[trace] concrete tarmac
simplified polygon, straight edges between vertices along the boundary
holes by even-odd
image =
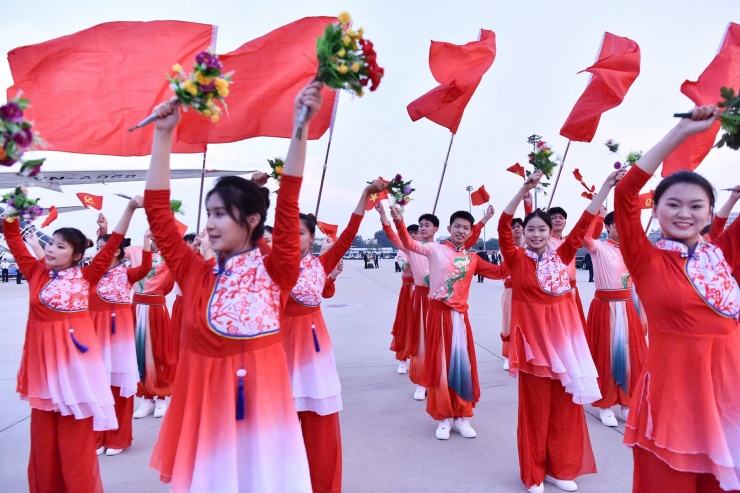
[[[343,391],[344,409],[340,415],[343,441],[343,491],[349,493],[405,492],[443,493],[456,491],[502,493],[526,491],[519,478],[516,435],[517,423],[517,381],[502,370],[500,330],[502,281],[472,282],[470,299],[470,317],[475,337],[481,387],[481,398],[471,422],[478,436],[468,440],[453,431],[448,441],[435,439],[436,423],[425,413],[425,402],[413,401],[415,387],[405,375],[396,374],[397,362],[389,350],[391,329],[401,281],[390,260],[381,260],[379,269],[364,269],[361,261],[345,261],[345,268],[337,283],[336,297],[323,302],[323,312],[332,337]],[[18,287],[13,279],[9,284],[0,284],[0,342],[0,492],[27,493],[27,466],[29,450],[29,406],[15,393],[16,377],[23,344],[28,304],[27,284]],[[119,456],[98,458],[106,492],[165,492],[169,489],[147,465],[161,422],[151,416],[133,422],[134,444]],[[604,427],[598,418],[598,410],[585,405],[590,436],[597,462],[598,474],[583,476],[577,480],[580,492],[626,493],[632,490],[632,452],[622,444],[624,423],[620,421],[619,428]],[[586,311],[594,292],[594,283],[588,283],[587,271],[578,270],[578,284]],[[545,482],[545,491],[550,493],[562,491]]]

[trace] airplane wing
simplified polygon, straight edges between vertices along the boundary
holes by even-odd
[[[57,207],[56,209],[58,213],[65,213],[78,211],[87,209],[85,207],[81,205],[79,206],[67,206]],[[48,215],[49,213],[49,209],[44,207],[42,216],[44,215]]]
[[[6,172],[0,173],[0,189],[13,189],[22,185],[43,188],[61,192],[61,185],[98,184],[102,184],[118,182],[145,181],[147,170],[81,170],[79,171],[66,171],[44,172],[34,177],[22,177],[13,172]],[[202,169],[175,169],[171,171],[171,179],[200,178]],[[214,177],[253,174],[253,170],[208,170],[204,171],[206,177]]]

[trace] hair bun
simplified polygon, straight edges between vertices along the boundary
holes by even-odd
[[[269,209],[270,205],[270,191],[268,188],[264,187],[260,187],[260,190],[262,194],[265,204],[265,209]]]
[[[131,246],[131,239],[129,238],[124,238],[121,243],[121,247],[119,248],[127,248]]]
[[[85,238],[85,247],[86,249],[91,248],[94,246],[94,242],[90,239],[89,238]]]

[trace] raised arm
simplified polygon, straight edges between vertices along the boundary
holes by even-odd
[[[740,220],[736,220],[725,230],[720,232],[715,236],[711,234],[712,242],[721,248],[726,259],[731,266],[735,269],[740,263]],[[736,186],[731,195],[736,196],[740,195],[740,186]]]
[[[32,227],[29,232],[25,235],[24,240],[31,249],[35,257],[39,260],[45,259],[45,253],[44,249],[41,245],[35,229]]]
[[[121,247],[122,242],[130,223],[132,217],[135,210],[143,206],[143,198],[137,195],[130,200],[114,230],[104,248],[97,253],[89,266],[82,268],[83,276],[91,285],[95,285],[105,274],[109,267],[115,251]]]
[[[382,202],[379,200],[375,207],[376,210],[379,214],[383,230],[386,235],[391,243],[397,248],[403,252],[406,248],[403,246],[399,237],[393,229],[389,220],[386,214],[384,206]]]
[[[431,248],[428,244],[419,242],[412,239],[408,233],[401,214],[400,210],[396,205],[391,208],[391,215],[394,221],[398,235],[402,245],[406,251],[412,251],[421,255],[428,256],[431,254]]]
[[[4,218],[2,223],[3,233],[9,249],[23,276],[29,279],[37,272],[45,269],[43,261],[37,260],[28,250],[22,238],[20,230],[19,221],[17,218],[10,223]]]
[[[710,238],[714,239],[720,236],[724,230],[726,224],[730,214],[735,205],[740,198],[740,186],[735,186],[729,198],[717,212],[714,219],[712,221],[709,234]]]
[[[150,238],[151,238],[151,234],[150,230],[146,230],[144,236],[142,255],[142,260],[140,265],[136,267],[127,268],[127,275],[128,281],[132,284],[141,280],[144,279],[151,270],[152,266],[152,256]]]
[[[531,192],[524,196],[523,200],[524,204],[524,209],[525,217],[532,213],[534,211],[533,204],[533,198]]]
[[[472,248],[476,245],[482,231],[489,220],[494,216],[495,212],[493,206],[489,205],[486,210],[486,212],[482,220],[474,224],[470,238],[466,241],[465,246],[466,250]]]
[[[595,253],[597,249],[596,243],[602,232],[604,223],[604,218],[606,214],[606,210],[602,207],[598,216],[596,216],[590,224],[583,239],[583,245],[589,253]]]
[[[653,246],[648,239],[643,228],[641,217],[641,208],[638,202],[638,196],[641,189],[648,181],[651,176],[638,167],[632,166],[625,176],[616,187],[614,200],[615,210],[615,222],[619,232],[620,248],[626,265],[630,273],[636,275],[645,265],[647,268],[654,251]]]

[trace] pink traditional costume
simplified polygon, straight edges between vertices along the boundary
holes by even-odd
[[[149,222],[158,245],[183,291],[183,321],[180,359],[169,410],[164,418],[158,440],[153,450],[150,466],[159,471],[163,482],[170,482],[172,492],[240,492],[309,493],[311,489],[306,453],[291,391],[288,369],[280,334],[279,312],[286,295],[296,282],[300,267],[298,200],[301,178],[283,175],[277,202],[272,254],[264,256],[257,247],[214,263],[205,260],[181,240],[169,202],[169,190],[146,190],[144,202]]]
[[[740,311],[740,289],[731,274],[732,266],[740,262],[740,221],[736,221],[723,233],[708,243],[698,243],[693,251],[684,243],[663,238],[653,247],[646,237],[642,227],[637,196],[651,176],[634,165],[615,189],[615,217],[620,237],[623,256],[647,313],[650,344],[646,361],[632,396],[632,404],[623,442],[632,448],[635,459],[634,492],[647,493],[662,491],[704,493],[740,490],[740,332],[737,318]]]
[[[341,434],[338,414],[342,409],[341,388],[330,336],[322,315],[320,304],[327,277],[335,268],[352,244],[362,220],[362,215],[353,214],[348,225],[331,248],[319,257],[315,257],[309,252],[301,259],[299,277],[281,314],[281,335],[291,377],[292,393],[303,433],[314,492],[341,492],[342,462]]]
[[[407,253],[401,244],[397,235],[389,223],[383,225],[383,230],[391,242],[399,249],[396,260],[401,267],[401,276],[402,284],[398,300],[395,319],[393,324],[392,333],[393,336],[390,350],[395,352],[397,361],[405,361],[411,357],[410,346],[408,343],[408,339],[413,322],[412,297],[414,282],[414,278]]]
[[[500,219],[498,228],[500,245],[505,262],[511,272],[512,286],[512,317],[511,321],[510,374],[519,377],[518,444],[521,478],[526,487],[542,484],[546,474],[561,480],[571,480],[583,474],[596,472],[595,461],[591,447],[582,404],[590,403],[601,398],[597,381],[597,373],[586,341],[568,274],[567,264],[573,259],[594,216],[585,211],[572,232],[557,250],[547,249],[541,257],[531,250],[520,248],[514,243],[510,226],[512,216],[504,213]]]
[[[148,274],[152,265],[151,252],[143,251],[141,266],[134,268],[128,268],[122,263],[108,270],[91,293],[89,301],[90,311],[108,375],[114,399],[117,418],[119,425],[118,429],[104,432],[96,432],[96,448],[104,447],[112,449],[122,449],[130,447],[132,440],[132,420],[134,400],[139,380],[135,341],[135,327],[131,305],[132,284],[141,280]]]
[[[572,260],[567,265],[567,269],[570,286],[572,289],[582,327],[585,330],[587,323],[582,303],[577,285],[575,259],[575,255]],[[563,244],[567,237],[564,237],[557,234],[553,233],[548,243],[548,248],[553,251]]]
[[[96,255],[91,265],[84,267],[73,266],[57,272],[30,255],[21,237],[18,221],[10,223],[3,220],[3,230],[7,243],[23,275],[29,282],[30,306],[23,353],[17,379],[17,392],[31,405],[31,450],[28,471],[30,492],[69,491],[102,492],[93,430],[99,431],[115,429],[118,425],[109,383],[100,349],[88,308],[90,285],[95,285],[104,274],[123,236],[113,233],[105,247]]]

